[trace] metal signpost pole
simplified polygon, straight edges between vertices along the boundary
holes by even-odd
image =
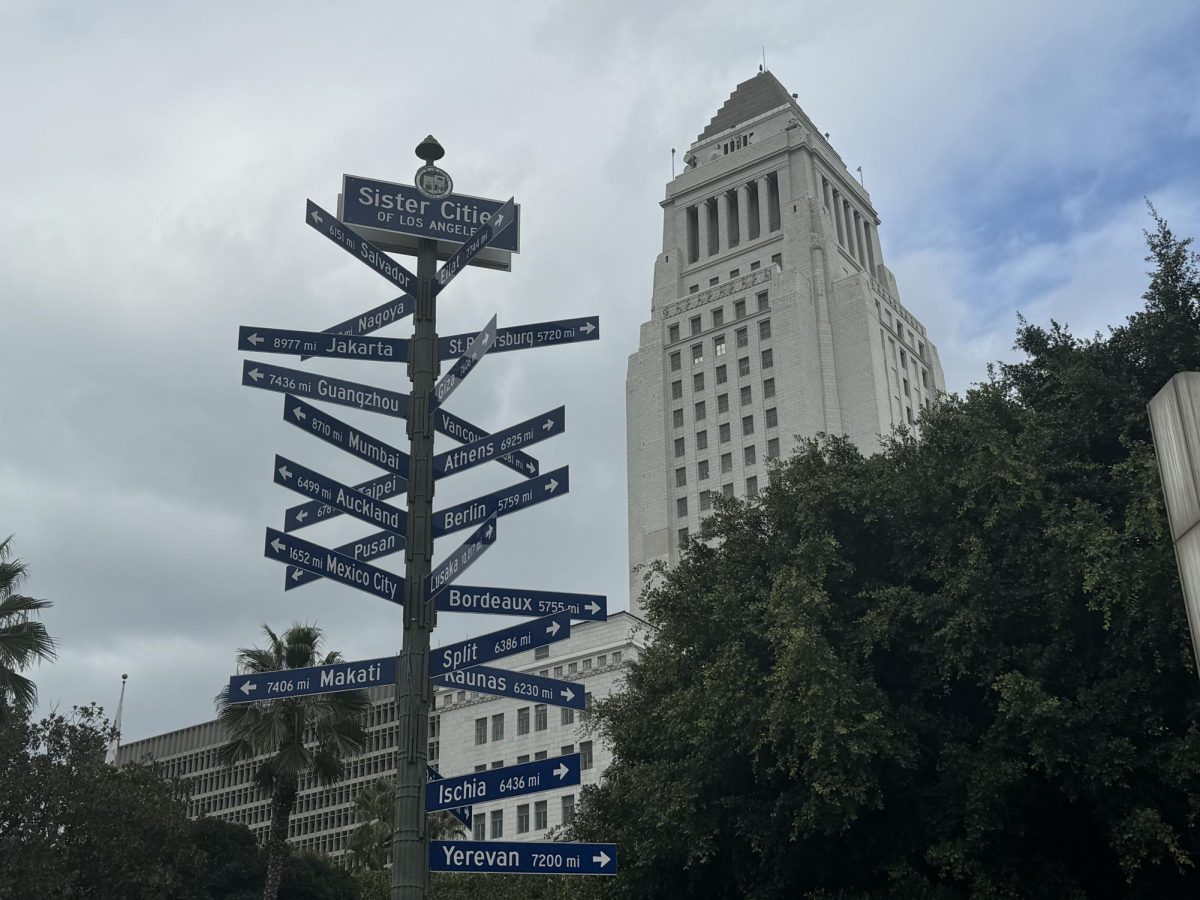
[[[396,705],[398,733],[397,790],[392,851],[392,900],[426,900],[428,889],[429,836],[425,813],[425,796],[427,781],[428,727],[431,687],[428,675],[430,636],[436,622],[436,609],[426,596],[432,559],[433,427],[430,405],[439,365],[434,299],[434,277],[437,265],[436,240],[423,238],[419,240],[417,273],[419,285],[414,315],[414,329],[409,362],[411,389],[408,425],[410,463],[403,646],[399,657]],[[429,166],[445,154],[441,146],[430,136],[417,147],[417,155]]]

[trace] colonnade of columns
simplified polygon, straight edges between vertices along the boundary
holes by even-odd
[[[772,173],[722,192],[687,209],[684,218],[686,224],[688,261],[693,262],[725,252],[747,241],[754,240],[780,228],[781,220],[777,177]]]
[[[866,269],[871,273],[875,274],[877,262],[876,235],[872,224],[835,188],[822,177],[822,197],[825,206],[831,215],[839,244]]]

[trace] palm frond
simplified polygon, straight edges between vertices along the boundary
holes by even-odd
[[[245,674],[276,671],[285,668],[282,657],[276,656],[272,650],[260,648],[242,648],[238,650],[237,663],[239,672]]]
[[[32,710],[36,704],[37,696],[37,689],[34,682],[16,672],[0,666],[0,701],[12,696],[13,705],[19,710]],[[1,701],[0,708],[5,704]]]
[[[55,643],[42,623],[30,620],[19,619],[13,624],[0,626],[0,665],[6,664],[21,668],[26,667],[36,660],[50,660],[56,657]],[[0,604],[0,623],[4,623],[3,604]]]

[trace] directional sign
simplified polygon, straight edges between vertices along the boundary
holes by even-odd
[[[371,333],[411,314],[415,308],[415,298],[410,294],[404,294],[357,316],[325,329],[323,333],[358,336]],[[302,361],[311,357],[301,356]]]
[[[570,614],[564,612],[545,617],[465,641],[456,643],[430,651],[429,666],[429,677],[436,677],[457,669],[472,667],[527,650],[570,638]]]
[[[299,696],[347,691],[397,683],[395,656],[378,659],[337,663],[328,665],[237,675],[230,677],[228,696],[229,703],[245,703]]]
[[[461,776],[447,777],[426,786],[426,811],[434,811],[459,806],[465,803],[483,803],[580,784],[580,754],[576,753],[553,758],[477,772]]]
[[[472,810],[471,806],[463,806],[456,808],[452,808],[447,811],[462,823],[465,828],[469,831],[472,825]],[[427,765],[427,780],[431,782],[443,779],[438,771],[431,766]]]
[[[359,561],[375,559],[397,552],[405,548],[406,538],[385,530],[335,548],[335,552]],[[285,574],[285,591],[319,579],[323,576],[313,571],[307,571],[290,565]]]
[[[354,489],[284,457],[276,454],[274,469],[274,482],[301,494],[311,497],[353,516],[402,536],[407,534],[407,511],[375,499]]]
[[[290,329],[281,329],[240,326],[238,349],[245,351],[375,361],[408,362],[409,340],[376,337],[364,338]]]
[[[431,200],[422,195],[412,186],[349,175],[343,177],[342,217],[346,223],[382,231],[430,238],[461,244],[482,224],[503,205],[500,201],[455,194],[440,200]],[[493,248],[519,252],[519,228],[505,230],[492,244]]]
[[[433,393],[432,408],[438,407],[448,399],[487,351],[495,339],[497,318],[494,314],[488,324],[478,333],[467,350],[435,386]]]
[[[306,432],[357,457],[407,479],[409,472],[409,458],[408,454],[332,416],[320,409],[289,394],[285,400],[283,414],[284,420]]]
[[[359,235],[352,229],[308,199],[306,210],[306,222],[315,229],[404,291],[412,293],[417,290],[417,277],[369,241]]]
[[[405,394],[355,382],[330,377],[311,372],[266,364],[251,360],[243,360],[242,384],[278,393],[284,393],[382,414],[392,417],[406,419],[408,414],[409,396]]]
[[[566,494],[569,490],[569,467],[565,466],[530,481],[522,483],[437,511],[433,515],[433,536],[437,537],[470,527],[493,515],[503,516]]]
[[[578,318],[544,322],[498,329],[489,353],[503,352],[569,343],[599,340],[599,316]],[[468,348],[475,335],[471,334],[461,334],[439,338],[439,357],[443,360],[458,358]]]
[[[311,501],[285,509],[284,527],[285,531],[292,532],[316,523],[326,521],[341,515],[341,511],[320,501]],[[407,490],[407,480],[393,472],[355,485],[353,489],[377,500],[385,500],[403,493]],[[373,558],[346,549],[342,551],[361,559]],[[403,536],[393,550],[403,549],[405,545]],[[350,548],[356,545],[345,545]],[[392,532],[382,532],[386,535]]]
[[[431,679],[436,684],[446,687],[462,688],[478,692],[581,710],[586,708],[585,692],[579,684],[517,671],[480,666],[456,670]]]
[[[434,596],[454,580],[472,564],[489,547],[495,542],[497,529],[495,514],[482,525],[449,557],[441,564],[433,569],[428,577],[426,598]]]
[[[565,407],[561,406],[542,415],[494,433],[480,440],[434,456],[433,469],[435,478],[445,477],[485,463],[512,450],[533,444],[561,433],[565,430]]]
[[[435,431],[453,438],[462,443],[471,443],[488,437],[490,433],[440,408],[432,412]],[[498,462],[518,472],[528,478],[533,478],[538,475],[540,468],[538,461],[532,457],[519,451],[514,451],[498,458]]]
[[[404,583],[403,578],[340,553],[268,527],[266,531],[266,541],[264,553],[267,557],[348,585],[399,604],[403,604],[404,594]]]
[[[510,198],[487,222],[481,225],[459,249],[435,274],[434,296],[437,296],[461,270],[465,268],[480,252],[500,236],[515,223],[516,211],[515,198]]]
[[[617,871],[617,845],[608,843],[465,841],[430,841],[429,871],[444,872],[591,875],[615,875]]]
[[[562,612],[568,613],[572,619],[607,621],[607,597],[600,595],[507,588],[453,585],[437,596],[436,604],[439,611],[477,613],[493,615],[534,616],[542,617]]]

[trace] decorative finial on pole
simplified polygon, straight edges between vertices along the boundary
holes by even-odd
[[[454,185],[448,173],[433,164],[445,155],[445,150],[432,135],[428,135],[415,149],[415,153],[425,163],[418,170],[414,177],[415,186],[420,193],[431,199],[443,199],[451,194]]]
[[[428,164],[431,164],[444,157],[445,151],[438,141],[431,135],[429,135],[416,147],[415,152],[418,157]]]

